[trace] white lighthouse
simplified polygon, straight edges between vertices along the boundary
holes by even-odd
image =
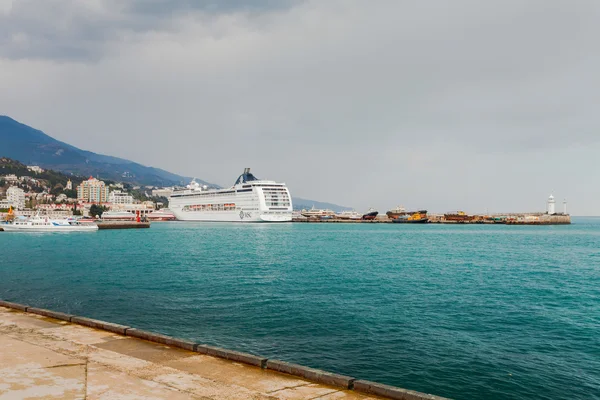
[[[551,215],[555,214],[555,203],[554,196],[551,194],[548,199],[547,204],[547,212],[550,216]]]
[[[564,215],[568,215],[567,208],[567,202],[565,198],[563,201],[563,213]]]

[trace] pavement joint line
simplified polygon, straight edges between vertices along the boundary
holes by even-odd
[[[66,367],[79,366],[86,365],[86,361],[79,363],[74,363],[66,364],[56,365],[45,367],[45,369],[49,369]]]
[[[84,400],[86,400],[88,395],[88,369],[89,359],[86,359],[84,370]]]
[[[271,394],[276,393],[280,391],[297,388],[310,385],[313,382],[306,382],[296,385],[292,386],[288,386],[278,389],[271,391],[266,392],[267,394]]]
[[[331,394],[340,392],[340,390],[334,390],[331,392],[327,392],[329,393],[322,394],[318,396],[307,399],[309,400],[315,400],[323,398],[323,397],[331,395]]]
[[[347,389],[357,393],[372,394],[382,394],[374,393],[380,391],[390,392],[389,398],[396,398],[397,395],[403,396],[408,392],[414,399],[428,399],[445,400],[444,398],[388,385],[353,378],[348,383]],[[29,306],[7,301],[0,299],[0,307],[16,310],[33,315],[41,315],[47,318],[59,321],[68,321],[67,323],[83,326],[88,326],[71,320],[75,318],[86,318],[78,316]],[[308,380],[309,383],[292,387],[291,388],[304,386],[311,383],[318,383],[299,374],[277,371],[277,372],[293,376],[304,380]],[[272,361],[292,365],[307,370],[314,370],[312,368],[285,362],[277,360]],[[167,337],[176,341],[181,339],[153,332],[146,332],[158,336]],[[138,340],[144,340],[155,343],[164,344],[160,341],[149,338],[135,338]],[[130,327],[125,327],[123,334],[117,333],[118,335],[127,337],[127,331],[131,329],[137,330],[136,328]],[[189,349],[175,344],[169,344],[168,347],[172,347],[190,351]],[[257,368],[264,368],[269,360],[265,358]],[[228,359],[230,358],[215,354],[209,354],[209,356],[222,359]],[[110,330],[100,326],[91,328],[108,332]],[[198,349],[203,344],[193,342],[193,349]],[[256,365],[236,359],[235,362],[240,362],[249,365]],[[333,375],[339,375],[328,371],[314,371],[323,372]],[[358,391],[356,388],[356,383],[360,383],[361,387]],[[274,393],[285,389],[280,389],[275,391],[266,393]],[[67,326],[63,324],[57,324],[57,327]],[[60,354],[70,354],[63,351],[59,351]],[[183,392],[180,389],[172,388],[179,392]],[[107,324],[112,324],[105,321],[98,321]],[[59,341],[61,339],[48,335]],[[327,394],[334,393],[338,389],[333,389],[335,391]],[[361,388],[367,384],[367,388]],[[231,353],[241,353],[233,351]],[[338,386],[329,384],[328,386]],[[39,347],[43,346],[35,344]],[[25,342],[30,343],[24,340],[21,340]],[[228,351],[228,349],[222,349]]]

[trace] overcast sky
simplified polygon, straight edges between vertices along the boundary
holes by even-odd
[[[286,182],[293,195],[365,209],[372,206],[383,212],[396,205],[442,212],[459,209],[472,212],[541,211],[550,192],[560,201],[566,197],[573,215],[600,215],[600,0],[363,0],[254,0],[0,0],[0,112],[81,148],[125,158],[224,185],[230,185],[245,167],[250,167],[258,177]]]

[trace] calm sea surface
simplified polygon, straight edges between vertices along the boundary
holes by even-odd
[[[79,234],[28,234],[0,232],[0,298],[134,326],[205,343],[230,348],[457,399],[523,399],[600,398],[600,219],[578,217],[571,226],[525,226],[352,224],[236,224],[154,223],[149,230],[103,231]]]

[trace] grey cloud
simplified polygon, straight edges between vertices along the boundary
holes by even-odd
[[[167,15],[169,14],[183,12],[191,12],[199,10],[218,13],[227,12],[252,11],[257,12],[263,11],[284,10],[300,3],[305,0],[256,0],[252,1],[240,0],[130,0],[127,9],[134,13]]]
[[[229,0],[217,1],[199,0],[102,0],[95,2],[60,0],[16,0],[6,14],[0,13],[0,57],[15,59],[36,58],[63,61],[95,62],[110,53],[110,46],[133,34],[142,34],[155,31],[177,32],[177,18],[187,15],[201,14],[218,15],[230,13],[249,13],[276,12],[288,9],[301,3],[301,0],[259,0],[251,1]]]

